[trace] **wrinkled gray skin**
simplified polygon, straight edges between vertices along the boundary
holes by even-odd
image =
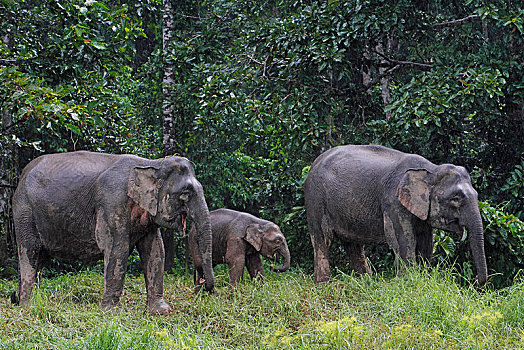
[[[366,146],[348,145],[333,148],[320,155],[312,165],[304,186],[308,224],[314,251],[314,271],[316,283],[330,280],[329,247],[334,237],[340,239],[348,252],[351,268],[357,273],[371,273],[364,254],[364,245],[387,243],[393,250],[396,256],[409,263],[419,259],[431,260],[433,248],[433,228],[459,233],[467,228],[479,284],[485,284],[487,277],[487,269],[484,247],[483,227],[478,205],[477,192],[473,189],[469,175],[463,167],[448,164],[436,165],[417,155],[404,153],[384,147],[372,145]]]
[[[283,272],[289,269],[290,263],[290,254],[286,240],[278,225],[270,221],[264,220],[247,213],[226,209],[220,209],[210,212],[210,218],[212,229],[212,250],[213,267],[219,264],[227,264],[229,268],[229,281],[231,285],[236,285],[243,276],[244,266],[246,267],[251,278],[263,279],[264,272],[261,256],[272,260],[278,256],[282,257],[282,265],[275,267],[271,264],[272,271]],[[189,234],[189,247],[192,253],[195,270],[195,291],[200,291],[203,268],[202,260],[198,253],[199,246],[195,229],[192,229]]]
[[[190,215],[195,222],[198,232],[197,238],[201,248],[198,254],[202,257],[206,289],[211,291],[214,287],[214,277],[211,264],[211,230],[208,211],[201,184],[196,180],[193,168],[187,158],[171,157],[158,160],[150,160],[131,155],[114,155],[81,151],[69,153],[44,155],[30,162],[24,170],[13,198],[14,221],[19,254],[19,280],[16,299],[24,306],[30,302],[32,286],[43,259],[54,257],[64,261],[76,261],[93,262],[104,259],[104,296],[101,304],[103,309],[109,309],[118,303],[122,292],[128,257],[132,249],[136,246],[140,255],[146,284],[148,309],[153,313],[168,313],[172,308],[163,300],[163,283],[164,249],[158,226],[174,228],[185,224],[186,215]]]

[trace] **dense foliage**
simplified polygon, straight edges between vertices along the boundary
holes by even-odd
[[[524,64],[523,55],[524,9],[516,2],[467,0],[463,2],[401,0],[393,2],[375,0],[359,1],[254,1],[172,2],[175,21],[171,40],[162,56],[161,28],[162,2],[158,0],[135,1],[29,0],[17,2],[2,0],[0,4],[0,108],[4,111],[0,147],[13,174],[41,151],[56,152],[78,149],[133,153],[154,157],[161,154],[162,75],[164,67],[172,67],[175,73],[170,103],[175,107],[177,152],[193,160],[211,209],[225,206],[255,213],[280,224],[290,243],[294,262],[309,270],[313,259],[304,216],[302,185],[311,162],[324,150],[336,145],[376,143],[419,154],[436,163],[454,163],[468,168],[483,202],[489,272],[503,274],[493,279],[497,286],[508,282],[524,266],[522,238],[524,162]],[[436,233],[436,262],[444,258],[457,263],[461,271],[470,271],[467,246],[457,237]],[[391,259],[386,249],[375,248],[369,258],[379,270]],[[333,253],[343,271],[346,264],[338,246]],[[17,176],[2,174],[2,180],[14,185]]]

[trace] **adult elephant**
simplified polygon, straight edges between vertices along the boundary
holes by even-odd
[[[483,227],[478,205],[477,193],[472,186],[469,174],[463,167],[450,164],[436,165],[418,155],[405,153],[377,145],[347,145],[333,148],[320,155],[312,165],[304,186],[308,225],[314,252],[314,273],[316,283],[330,280],[329,247],[334,237],[339,238],[348,252],[351,268],[358,273],[371,273],[364,254],[364,245],[387,243],[393,250],[396,257],[410,263],[418,258],[430,259],[433,251],[433,228],[454,232],[462,232],[465,227],[468,231],[471,248],[477,271],[478,284],[485,284],[487,277],[487,268],[484,248]]]
[[[214,266],[225,263],[229,266],[229,281],[231,285],[236,285],[243,276],[244,267],[246,267],[251,278],[263,279],[264,271],[261,256],[272,259],[278,256],[282,257],[282,265],[276,267],[271,265],[272,270],[278,272],[286,272],[290,266],[290,254],[286,240],[278,225],[270,221],[256,217],[248,213],[227,209],[219,209],[210,212],[213,240],[213,250],[212,257]],[[189,247],[192,253],[194,265],[195,290],[200,291],[202,281],[203,265],[201,257],[198,253],[199,247],[196,230],[192,229],[189,234]]]
[[[104,259],[104,294],[101,305],[104,310],[110,308],[118,303],[122,292],[128,257],[135,245],[139,253],[146,283],[148,309],[153,313],[165,313],[172,310],[163,298],[164,249],[158,226],[173,228],[185,225],[187,214],[192,217],[198,229],[198,237],[204,269],[206,291],[214,290],[214,278],[211,262],[211,230],[208,210],[201,185],[196,179],[193,167],[186,158],[172,157],[156,160],[150,160],[131,155],[115,155],[81,151],[69,153],[43,155],[30,162],[24,170],[13,198],[13,210],[19,260],[19,283],[13,299],[23,305],[29,304],[33,284],[42,261],[47,257],[54,257],[64,261],[77,261],[91,262]]]

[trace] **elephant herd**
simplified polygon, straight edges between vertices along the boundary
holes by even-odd
[[[68,153],[42,155],[30,162],[23,171],[13,198],[13,212],[19,260],[19,285],[12,297],[13,302],[28,306],[38,270],[46,259],[55,258],[65,261],[104,262],[104,292],[101,304],[103,309],[110,309],[118,303],[122,292],[129,254],[136,247],[140,257],[147,293],[147,307],[151,313],[166,313],[172,310],[163,298],[164,249],[159,227],[185,230],[187,217],[195,223],[189,233],[189,248],[193,257],[196,292],[203,288],[210,293],[215,290],[214,266],[224,263],[228,265],[230,285],[235,285],[241,279],[245,266],[251,278],[262,278],[264,273],[261,255],[267,258],[282,257],[282,265],[270,267],[275,271],[286,271],[290,265],[290,254],[285,237],[275,223],[241,212],[225,209],[209,212],[203,190],[188,159],[175,156],[151,160],[132,155],[116,155],[80,151]],[[329,281],[331,275],[329,259],[330,244],[335,238],[342,242],[348,253],[351,268],[357,273],[371,273],[364,252],[364,245],[387,243],[397,258],[409,263],[422,259],[430,260],[433,249],[432,229],[436,228],[454,232],[468,231],[479,284],[485,284],[487,276],[482,223],[476,194],[466,169],[451,164],[435,165],[422,157],[375,145],[363,146],[347,145],[333,148],[323,153],[314,161],[304,185],[304,192],[308,226],[314,253],[314,277],[316,283]]]

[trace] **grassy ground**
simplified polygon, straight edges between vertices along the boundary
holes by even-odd
[[[41,280],[34,292],[32,307],[25,309],[10,305],[9,296],[15,286],[15,281],[0,280],[0,349],[149,349],[196,348],[213,349],[221,348],[314,349],[350,348],[359,349],[498,349],[524,348],[524,283],[516,283],[506,290],[477,292],[474,288],[464,288],[454,283],[454,276],[442,271],[429,271],[415,267],[394,278],[338,275],[331,284],[315,285],[310,276],[294,271],[282,274],[268,273],[265,284],[245,280],[236,290],[229,290],[226,285],[227,277],[225,270],[217,270],[218,296],[193,295],[191,278],[187,276],[165,276],[165,297],[175,311],[166,316],[151,316],[144,311],[145,289],[142,277],[127,276],[121,308],[104,314],[99,308],[103,287],[102,274],[88,271]]]

